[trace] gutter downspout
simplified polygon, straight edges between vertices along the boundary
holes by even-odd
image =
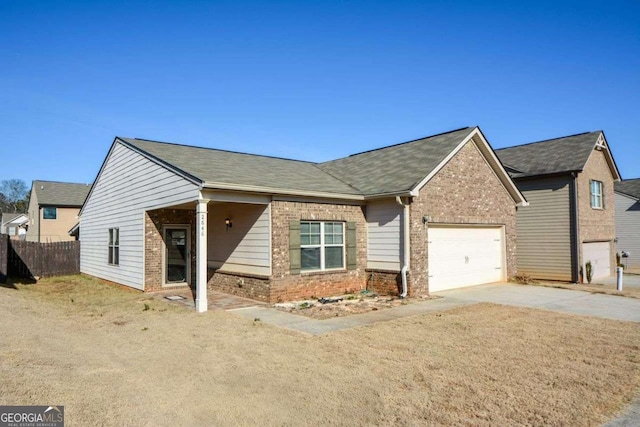
[[[402,197],[396,196],[396,203],[403,206],[403,216],[402,220],[403,238],[403,265],[401,270],[402,288],[401,298],[406,298],[408,293],[407,274],[410,264],[410,254],[409,209],[409,203],[402,202]]]

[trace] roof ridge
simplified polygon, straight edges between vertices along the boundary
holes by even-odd
[[[572,137],[594,133],[599,133],[604,132],[601,130],[597,130],[593,131],[590,131],[578,133],[570,135],[553,138],[542,140],[521,144],[514,145],[512,146],[495,149],[495,151],[506,150],[506,149],[517,148],[530,145],[551,141],[564,139]]]
[[[432,135],[418,138],[412,140],[394,144],[365,151],[349,155],[345,158],[351,157],[382,150],[418,141],[448,134],[461,131],[467,129],[472,129],[473,127],[468,126],[461,128]],[[330,161],[323,163],[328,163],[332,161]],[[339,158],[334,160],[340,160]]]
[[[275,156],[271,156],[267,155],[243,152],[238,151],[215,148],[192,145],[170,142],[153,140],[141,138],[136,138],[122,137],[118,136],[115,138],[122,140],[133,140],[142,141],[175,146],[189,148],[193,148],[214,151],[258,157],[289,161],[296,162],[314,164],[314,165],[319,164],[316,162],[308,161]]]

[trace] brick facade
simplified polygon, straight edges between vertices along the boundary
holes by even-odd
[[[585,262],[582,258],[582,243],[597,241],[610,241],[611,267],[615,267],[615,251],[614,240],[616,236],[615,225],[615,212],[614,179],[603,151],[594,150],[588,160],[582,172],[578,174],[577,180],[578,188],[579,243],[579,249],[581,265]],[[591,179],[603,182],[603,191],[604,209],[595,209],[591,207],[591,194],[590,183]]]
[[[364,213],[364,207],[360,206],[280,201],[273,201],[271,206],[272,224],[272,273],[270,297],[270,302],[294,300],[312,297],[319,297],[340,294],[364,289],[366,285],[366,223]],[[350,270],[342,270],[334,272],[326,272],[291,274],[290,270],[289,245],[289,226],[292,220],[342,221],[356,223],[356,238],[357,268]]]
[[[386,271],[371,269],[367,269],[367,281],[366,288],[377,293],[382,295],[399,296],[402,291],[402,281],[400,272],[390,271]]]
[[[422,188],[410,206],[410,238],[411,248],[410,271],[408,277],[409,295],[428,295],[428,250],[427,246],[428,224],[423,224],[423,216],[430,216],[429,223],[458,224],[482,224],[501,225],[505,226],[506,244],[507,278],[516,274],[516,205],[474,143],[470,141]]]
[[[266,302],[270,302],[270,279],[266,277],[261,277],[237,273],[220,272],[213,269],[208,269],[208,280],[207,285],[208,289]]]
[[[195,284],[196,265],[195,234],[195,210],[175,209],[161,209],[145,212],[145,260],[144,291],[157,291],[163,289],[163,256],[164,252],[163,225],[189,225],[191,229],[191,234],[190,238],[191,246],[190,250],[191,258],[191,283]]]

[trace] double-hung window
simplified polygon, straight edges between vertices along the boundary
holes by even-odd
[[[344,223],[340,222],[301,221],[300,228],[301,271],[326,270],[345,269]]]
[[[601,181],[591,180],[590,183],[591,203],[591,207],[595,209],[604,209],[603,196],[603,184]]]
[[[119,228],[109,228],[108,255],[108,263],[111,265],[119,265]]]

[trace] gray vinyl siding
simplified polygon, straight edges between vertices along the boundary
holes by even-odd
[[[620,260],[628,268],[640,268],[640,201],[621,194],[615,193],[616,231],[616,236],[618,240],[616,247],[618,252],[623,251],[630,252],[631,257]]]
[[[401,267],[400,263],[401,259],[401,220],[403,211],[403,207],[399,205],[392,199],[388,200],[369,202],[366,207],[367,233],[367,267],[372,268],[399,271]]]
[[[262,205],[231,203],[217,203],[210,205],[208,219],[209,228],[208,251],[208,263],[210,267],[218,268],[222,271],[264,275],[270,275],[270,241],[270,205]],[[226,217],[232,221],[232,228],[227,228],[225,224]]]
[[[575,239],[575,231],[573,227],[573,179],[569,176],[521,181],[516,183],[530,205],[518,207],[517,218],[517,269],[519,274],[526,274],[539,279],[560,280],[573,281],[573,243]]]
[[[199,187],[187,180],[149,160],[135,151],[116,143],[112,148],[82,212],[80,237],[81,243],[81,272],[107,280],[140,289],[144,289],[144,212],[148,210],[194,201],[198,198]],[[120,261],[118,266],[108,265],[108,228],[119,228],[120,240]]]

